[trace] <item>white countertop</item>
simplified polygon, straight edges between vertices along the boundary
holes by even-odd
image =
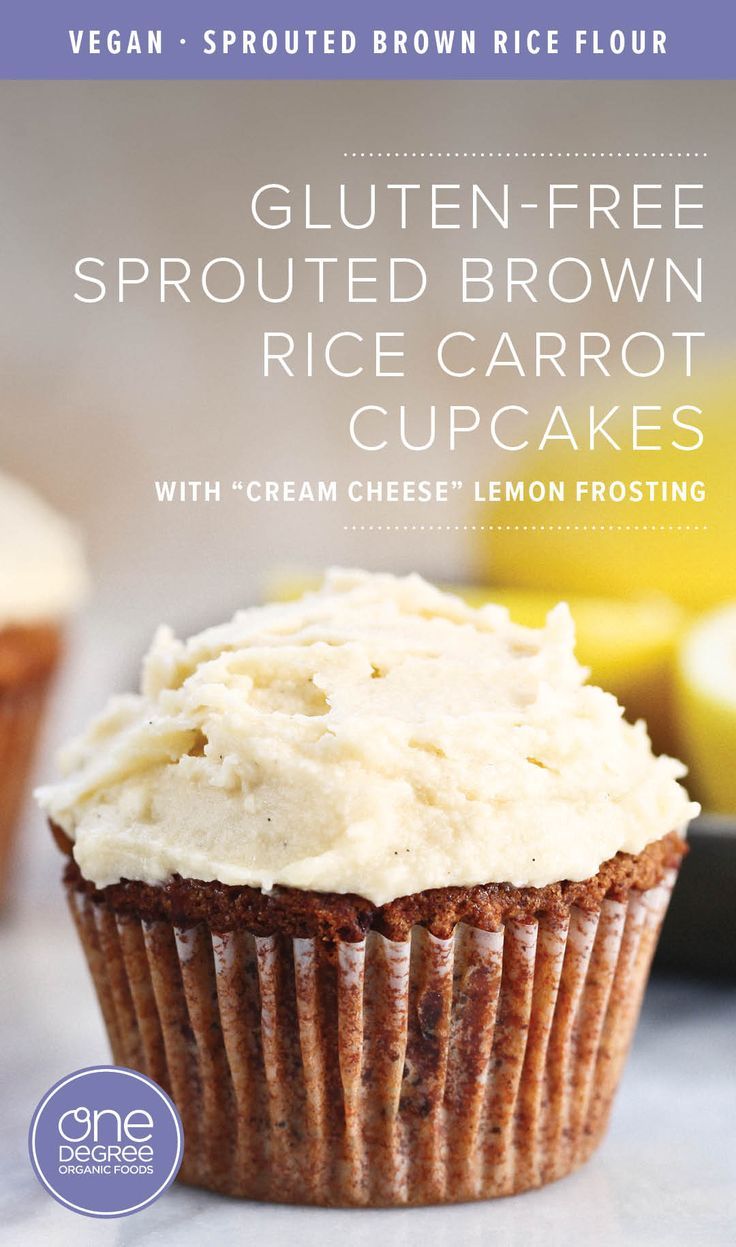
[[[586,1247],[728,1247],[736,1240],[736,995],[732,987],[658,979],[650,986],[641,1023],[605,1143],[587,1167],[556,1185],[517,1198],[444,1208],[380,1211],[346,1211],[270,1206],[230,1200],[174,1185],[149,1210],[114,1222],[90,1221],[60,1207],[41,1189],[30,1168],[25,1147],[29,1120],[39,1098],[58,1078],[78,1067],[109,1060],[104,1033],[81,953],[60,896],[53,896],[44,907],[28,900],[0,922],[0,1222],[3,1247],[58,1247],[106,1244],[177,1247],[258,1242],[259,1247],[276,1247],[298,1236],[301,1247],[336,1247],[349,1239],[351,1247],[386,1241],[393,1247],[451,1243],[471,1247],[497,1243],[507,1247],[555,1247],[570,1242],[571,1232]]]

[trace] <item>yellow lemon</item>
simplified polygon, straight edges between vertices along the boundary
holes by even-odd
[[[282,566],[277,567],[267,574],[262,587],[264,600],[272,602],[285,602],[297,599],[307,592],[313,591],[319,587],[322,582],[322,576],[303,569]]]
[[[591,670],[591,680],[616,695],[630,720],[645,718],[656,749],[660,752],[675,752],[677,740],[673,725],[672,698],[675,655],[686,617],[683,609],[664,597],[651,597],[633,601],[529,591],[502,586],[496,588],[449,584],[442,587],[461,596],[475,607],[492,601],[506,607],[512,619],[525,626],[540,627],[562,595],[568,603],[576,625],[576,650],[579,660]],[[271,600],[290,600],[319,585],[319,578],[302,573],[285,571],[273,575],[266,587]]]
[[[736,460],[736,377],[731,375],[703,386],[690,379],[679,392],[666,396],[659,392],[642,400],[662,405],[662,414],[644,417],[663,424],[662,440],[666,442],[665,423],[678,403],[691,401],[702,409],[703,446],[688,453],[670,447],[654,452],[636,451],[600,444],[593,452],[561,443],[506,458],[494,474],[514,481],[562,481],[566,491],[563,502],[505,501],[485,503],[474,508],[473,523],[489,527],[477,533],[477,569],[479,578],[501,584],[546,589],[561,597],[568,593],[629,597],[659,591],[688,606],[704,609],[736,596],[736,508],[733,504],[733,465]],[[705,482],[705,500],[663,501],[658,488],[655,500],[634,501],[609,499],[611,482],[633,482]],[[601,482],[605,490],[602,501],[593,499],[590,482]],[[587,482],[582,500],[577,500],[578,481]]]
[[[684,758],[691,770],[690,784],[695,795],[709,811],[736,813],[736,602],[705,616],[694,625],[682,642],[677,665],[676,695]]]

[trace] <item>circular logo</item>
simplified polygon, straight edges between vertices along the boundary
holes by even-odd
[[[41,1100],[34,1113],[29,1132],[29,1150],[32,1167],[41,1183],[55,1199],[71,1210],[92,1217],[121,1217],[137,1212],[154,1202],[173,1181],[182,1162],[183,1132],[179,1113],[168,1095],[155,1082],[135,1070],[116,1066],[95,1066],[75,1071],[55,1084]]]

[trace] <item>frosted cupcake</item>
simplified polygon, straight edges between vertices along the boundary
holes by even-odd
[[[162,628],[145,661],[141,694],[115,698],[64,758],[65,780],[38,793],[68,859],[64,883],[98,992],[116,1062],[146,1071],[172,1094],[182,1115],[187,1143],[181,1179],[233,1195],[324,1204],[399,1205],[507,1195],[561,1177],[586,1159],[601,1137],[637,1016],[656,938],[685,845],[680,837],[695,808],[678,782],[685,769],[669,757],[653,757],[644,724],[628,725],[613,697],[584,683],[568,610],[558,606],[542,631],[515,626],[500,607],[472,608],[419,579],[337,572],[298,602],[252,609],[183,643]]]
[[[63,622],[79,601],[86,587],[86,575],[80,543],[72,527],[23,484],[0,473],[0,901],[5,891],[13,841],[49,683],[59,659]]]

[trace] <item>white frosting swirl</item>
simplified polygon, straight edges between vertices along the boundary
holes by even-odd
[[[28,487],[15,479],[0,473],[0,629],[7,626],[53,622],[63,618],[77,606],[87,590],[87,572],[80,538],[73,526]]]
[[[182,642],[161,628],[145,660],[141,694],[116,697],[63,758],[64,782],[39,790],[40,805],[75,840],[75,855],[84,876],[102,887],[123,877],[159,884],[172,874],[270,889],[275,883],[322,891],[355,892],[380,905],[406,893],[449,885],[506,882],[519,886],[588,878],[619,850],[637,853],[649,842],[684,826],[697,809],[677,782],[685,767],[668,757],[653,758],[644,724],[629,725],[612,695],[584,683],[586,673],[573,657],[574,631],[567,607],[557,606],[541,631],[514,625],[500,606],[476,609],[414,577],[332,572],[321,590],[298,601],[241,611],[231,622]]]

